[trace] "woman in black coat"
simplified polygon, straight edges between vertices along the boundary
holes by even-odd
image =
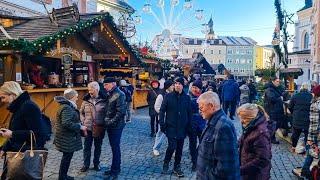
[[[37,144],[35,144],[35,149],[44,149],[44,140],[40,138],[41,137],[41,112],[38,106],[31,100],[29,95],[27,92],[23,92],[19,84],[13,81],[9,81],[4,83],[0,88],[0,98],[3,103],[7,103],[9,104],[7,109],[12,113],[12,117],[8,129],[2,128],[0,132],[1,136],[8,138],[8,142],[4,145],[3,150],[4,152],[9,151],[19,151],[22,146],[26,142],[25,146],[23,147],[22,151],[29,150],[31,145],[30,140],[30,131],[33,131],[35,135]],[[5,179],[6,173],[5,171],[0,178]],[[6,169],[6,163],[3,168]]]
[[[292,146],[291,151],[294,152],[301,133],[303,132],[305,136],[305,142],[306,142],[308,134],[309,124],[310,123],[309,116],[311,102],[313,97],[311,93],[308,90],[308,86],[307,84],[303,84],[299,93],[295,94],[291,99],[288,107],[290,111],[293,115],[292,128],[292,134],[291,138],[292,142]]]

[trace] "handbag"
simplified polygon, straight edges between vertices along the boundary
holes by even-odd
[[[92,136],[95,137],[100,137],[105,131],[105,127],[102,125],[98,125],[94,123],[93,122],[92,131]]]
[[[33,140],[36,144],[36,141],[34,133],[31,130],[30,135],[31,149],[24,152],[21,152],[22,148],[26,145],[26,141],[24,143],[18,152],[6,152],[5,162],[6,168],[5,170],[7,171],[5,180],[9,180],[17,179],[32,180],[39,179],[39,180],[43,179],[44,172],[44,168],[46,163],[48,152],[47,150],[34,150],[33,147]]]

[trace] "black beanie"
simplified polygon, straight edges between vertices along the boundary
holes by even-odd
[[[195,80],[192,85],[193,86],[195,86],[199,88],[200,89],[204,88],[203,87],[202,82],[201,80]]]
[[[166,80],[164,83],[164,89],[166,90],[174,83],[170,80]]]

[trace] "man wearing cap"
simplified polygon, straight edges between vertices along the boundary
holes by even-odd
[[[201,116],[199,113],[199,109],[197,101],[198,97],[201,95],[203,86],[201,79],[197,79],[192,83],[190,97],[191,97],[192,115],[192,122],[191,120],[192,131],[188,131],[189,143],[189,149],[192,162],[192,171],[196,171],[197,155],[197,141],[198,137],[200,139],[201,134],[205,126],[206,122]]]
[[[164,88],[162,92],[158,95],[155,103],[154,108],[157,113],[160,113],[160,109],[163,101],[164,96],[169,93],[172,92],[173,92],[174,88],[173,83],[171,80],[166,80],[164,83]],[[153,152],[154,156],[159,156],[160,154],[159,150],[166,136],[165,135],[161,130],[159,127],[157,134],[156,132],[156,136],[155,141],[153,148]]]
[[[110,179],[117,179],[118,175],[120,172],[121,156],[120,145],[120,141],[123,129],[125,125],[125,121],[124,119],[126,111],[125,94],[117,87],[115,79],[111,77],[107,77],[104,81],[104,87],[107,93],[106,111],[106,115],[105,120],[109,141],[111,148],[113,157],[112,158],[112,164],[110,170],[106,171],[104,175],[108,175]]]
[[[173,172],[179,177],[183,177],[184,175],[181,169],[180,165],[183,147],[184,142],[184,138],[186,137],[187,132],[191,127],[190,122],[191,124],[192,115],[191,102],[190,98],[183,90],[184,80],[181,76],[175,79],[174,92],[169,93],[165,96],[162,104],[160,110],[160,125],[161,131],[165,133],[168,139],[168,146],[167,148],[163,166],[163,172],[161,173],[168,174],[169,164],[172,156],[175,151],[175,160]]]
[[[148,93],[147,97],[147,101],[149,106],[149,110],[150,122],[151,132],[150,136],[153,137],[154,137],[155,133],[158,129],[159,120],[158,119],[158,113],[155,111],[154,106],[157,97],[160,93],[160,89],[159,88],[160,84],[159,81],[155,80],[154,80],[152,81],[151,82],[151,88]]]

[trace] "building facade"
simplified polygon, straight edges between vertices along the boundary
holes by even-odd
[[[87,13],[96,12],[97,10],[97,0],[42,0],[44,1],[38,0],[0,0],[0,13],[2,14],[25,17],[32,16],[46,15],[47,13],[42,2],[44,3],[48,11],[51,12],[52,8],[58,8],[65,7],[71,5],[75,2],[78,6],[80,14],[81,13]]]
[[[97,10],[98,12],[105,11],[109,12],[114,18],[115,22],[117,23],[118,19],[123,15],[133,14],[135,10],[124,0],[97,0]]]
[[[256,70],[256,51],[255,53],[256,45],[257,43],[252,39],[248,37],[237,37],[226,36],[222,37],[218,37],[220,38],[225,42],[226,46],[226,61],[225,66],[229,71],[231,73],[238,78],[253,78],[255,70]]]
[[[311,21],[311,50],[312,66],[311,70],[312,72],[312,79],[318,82],[319,82],[320,66],[320,22],[320,0],[314,0],[313,3]]]
[[[256,69],[264,69],[271,68],[273,59],[273,55],[274,51],[272,47],[268,46],[256,46],[256,51],[255,49],[256,55]]]
[[[288,67],[291,68],[302,68],[302,69],[304,73],[295,80],[295,83],[299,86],[301,86],[303,82],[308,82],[313,79],[312,74],[312,67],[313,61],[311,55],[311,43],[312,29],[311,22],[310,20],[313,13],[312,3],[311,0],[306,0],[305,5],[302,9],[297,12],[298,19],[295,23],[295,40],[294,44],[293,51],[292,53],[289,53],[288,60]]]

